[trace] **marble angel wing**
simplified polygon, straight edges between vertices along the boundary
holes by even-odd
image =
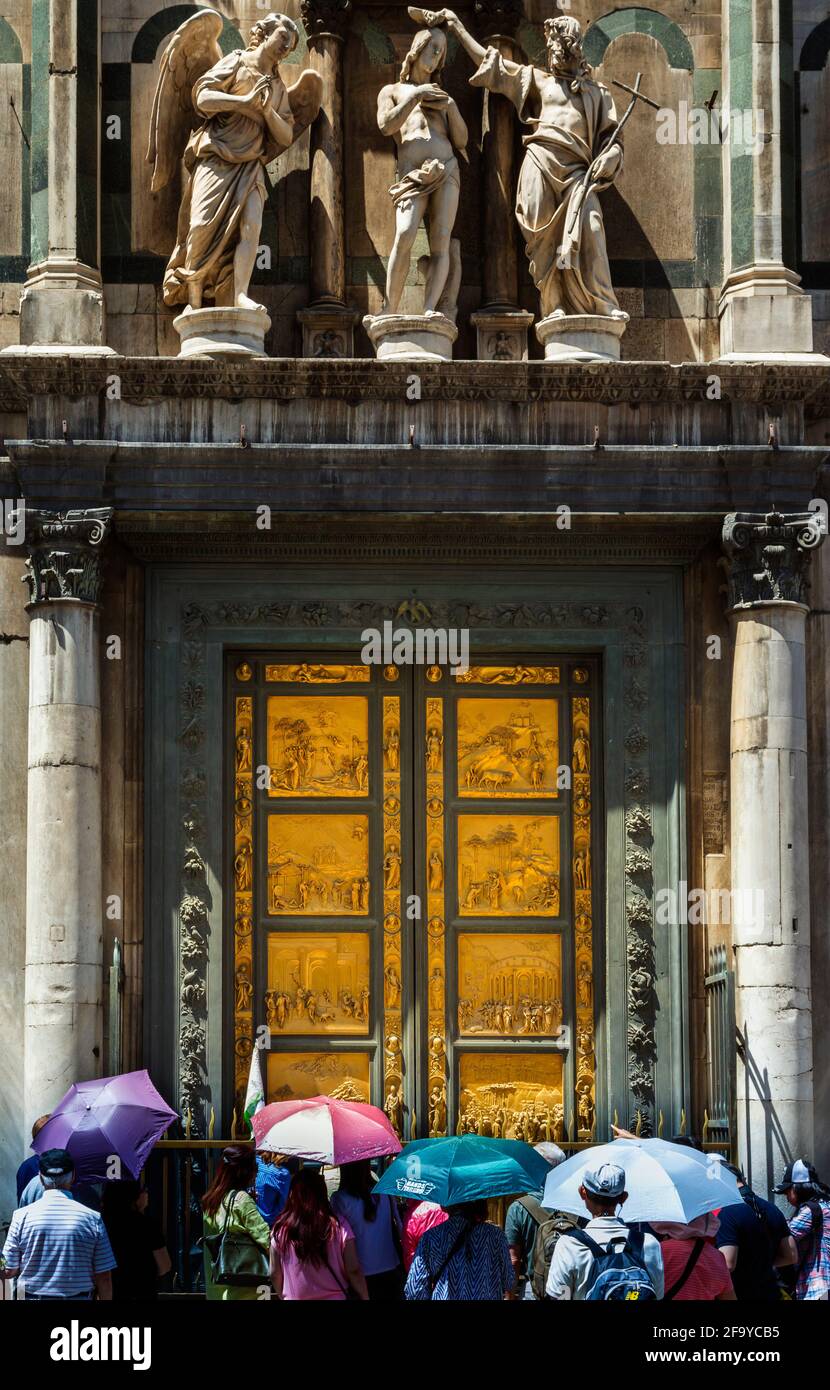
[[[194,127],[200,119],[193,105],[192,92],[195,82],[224,56],[218,42],[223,26],[223,17],[214,9],[203,9],[193,14],[176,29],[162,56],[152,108],[146,161],[153,166],[151,188],[154,193],[166,187],[178,170],[185,146]]]
[[[311,69],[307,69],[300,76],[294,85],[286,88],[287,96],[294,118],[294,139],[296,140],[315,119],[320,109],[323,93],[323,81],[319,73]]]

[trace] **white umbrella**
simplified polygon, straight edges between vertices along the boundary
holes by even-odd
[[[724,1166],[719,1156],[658,1139],[620,1140],[579,1152],[551,1171],[546,1180],[542,1205],[546,1208],[584,1216],[587,1210],[578,1190],[586,1171],[593,1171],[608,1163],[617,1165],[625,1170],[628,1198],[621,1213],[626,1221],[667,1221],[688,1224],[700,1215],[742,1201],[737,1180]]]

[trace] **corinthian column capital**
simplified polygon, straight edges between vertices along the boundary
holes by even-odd
[[[789,603],[807,606],[809,583],[808,571],[810,555],[823,541],[825,530],[821,515],[816,512],[788,514],[772,512],[766,514],[732,513],[725,518],[722,535],[728,581],[727,607],[734,611],[772,603]]]
[[[111,508],[74,509],[64,512],[26,509],[27,571],[25,581],[29,584],[30,606],[59,600],[71,600],[95,604],[99,601],[102,580],[101,571],[101,550],[109,530],[113,512]]]
[[[307,33],[309,44],[313,44],[316,37],[329,36],[343,41],[347,35],[351,22],[353,11],[352,0],[301,0],[300,12]]]

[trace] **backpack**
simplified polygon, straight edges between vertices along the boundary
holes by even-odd
[[[548,1212],[535,1198],[526,1195],[518,1199],[537,1225],[531,1256],[528,1262],[530,1282],[534,1298],[540,1301],[544,1300],[548,1274],[554,1249],[561,1235],[573,1233],[577,1226],[576,1218],[562,1212]]]
[[[644,1236],[627,1230],[625,1235],[614,1237],[606,1249],[581,1230],[576,1230],[570,1233],[570,1238],[585,1246],[593,1256],[585,1293],[585,1300],[644,1301],[655,1301],[656,1294],[646,1269],[643,1256]]]

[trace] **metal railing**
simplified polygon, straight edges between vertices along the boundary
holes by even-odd
[[[716,946],[709,951],[708,973],[705,978],[705,991],[708,1061],[708,1102],[705,1114],[705,1136],[714,1146],[718,1146],[731,1153],[735,1141],[736,1062],[737,1058],[734,975],[728,964],[726,946]]]

